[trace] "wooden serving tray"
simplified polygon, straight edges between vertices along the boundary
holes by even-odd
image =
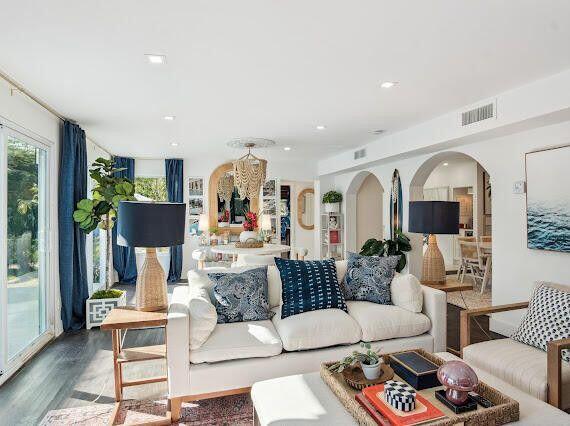
[[[502,425],[519,420],[519,403],[483,382],[479,382],[475,391],[492,402],[495,406],[488,408],[478,406],[476,410],[460,414],[456,414],[436,399],[434,391],[443,387],[425,389],[417,392],[443,412],[448,417],[427,423],[431,426],[450,426],[462,423],[466,426],[473,426]],[[330,372],[327,368],[335,362],[322,363],[320,373],[322,378],[339,400],[360,425],[371,426],[376,426],[377,424],[364,408],[355,400],[355,395],[360,392],[347,384],[342,374]],[[442,359],[421,349],[415,349],[418,353],[439,366],[446,362]],[[383,354],[384,362],[389,364],[391,354]],[[393,380],[402,380],[399,376],[395,375]]]
[[[358,390],[361,390],[365,388],[373,385],[380,384],[392,379],[394,376],[394,371],[390,366],[386,364],[382,364],[381,369],[381,374],[379,378],[375,380],[368,380],[364,375],[362,369],[358,366],[351,366],[342,371],[342,375],[347,383],[352,387]]]

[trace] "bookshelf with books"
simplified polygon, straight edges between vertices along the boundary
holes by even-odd
[[[333,258],[336,260],[343,260],[344,254],[343,215],[340,213],[323,213],[321,216],[321,258]]]

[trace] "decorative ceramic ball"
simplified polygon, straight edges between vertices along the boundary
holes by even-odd
[[[446,386],[446,398],[451,402],[457,405],[461,405],[465,403],[468,397],[468,393],[474,390],[478,383],[478,377],[472,368],[462,361],[449,361],[438,368],[437,375],[438,379],[445,388]]]

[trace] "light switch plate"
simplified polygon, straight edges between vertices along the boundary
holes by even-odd
[[[518,181],[514,182],[513,187],[513,193],[516,194],[525,194],[526,192],[526,182],[523,180]]]

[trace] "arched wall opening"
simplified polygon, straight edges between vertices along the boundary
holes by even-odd
[[[485,167],[475,158],[461,152],[441,152],[429,158],[418,168],[411,181],[409,196],[409,201],[420,201],[425,199],[434,200],[460,201],[460,236],[486,236],[492,234],[491,221],[491,208],[492,204],[489,175]],[[438,236],[438,244],[445,260],[446,266],[451,270],[459,266],[460,252],[457,236]],[[410,271],[419,277],[421,276],[422,263],[424,248],[422,236],[418,234],[409,234],[412,240],[412,250],[409,255]],[[478,290],[482,282],[478,281]],[[466,278],[469,282],[472,278]]]
[[[362,171],[354,176],[346,192],[345,234],[346,248],[347,251],[358,252],[366,240],[370,238],[383,238],[383,207],[384,189],[378,178],[373,173],[366,171]]]

